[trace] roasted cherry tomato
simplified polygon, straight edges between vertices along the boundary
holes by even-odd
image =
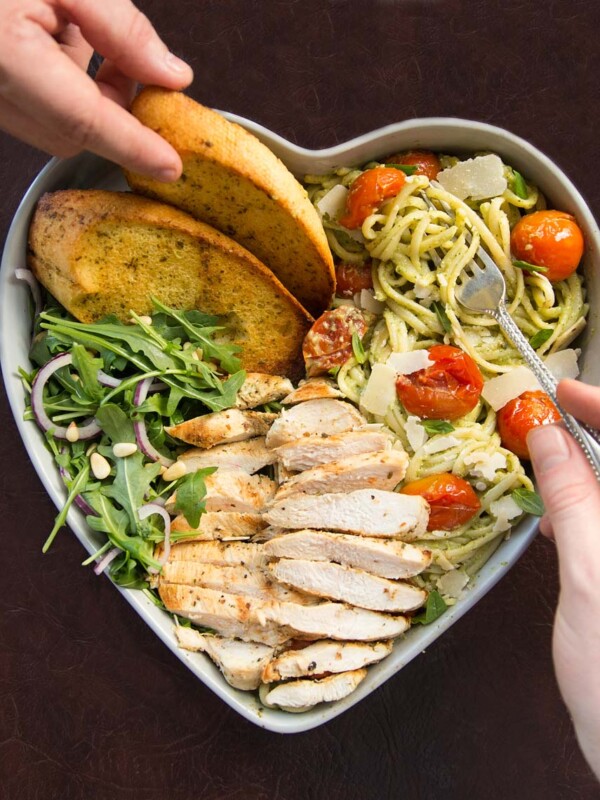
[[[360,264],[341,263],[335,266],[336,278],[336,295],[340,297],[352,297],[357,293],[364,289],[370,289],[373,287],[371,263]]]
[[[477,512],[481,506],[479,499],[471,486],[466,480],[449,473],[443,473],[426,477],[409,483],[401,489],[401,493],[423,496],[430,506],[430,515],[427,530],[451,530],[469,521]]]
[[[560,416],[556,407],[546,393],[542,391],[525,392],[502,407],[497,414],[497,426],[503,446],[511,451],[521,458],[526,459],[530,458],[526,440],[528,432],[533,428],[542,425],[554,423],[560,420]]]
[[[434,152],[423,150],[411,150],[406,152],[398,153],[387,158],[385,163],[413,166],[417,167],[414,174],[425,175],[429,180],[433,180],[437,178],[438,173],[441,169],[441,165],[438,157]]]
[[[584,245],[583,235],[573,216],[565,212],[553,210],[541,210],[524,216],[514,227],[511,234],[511,248],[514,257],[530,264],[547,268],[544,274],[550,281],[555,282],[569,277],[577,268],[583,254]]]
[[[317,319],[304,339],[303,352],[308,377],[327,373],[331,368],[341,366],[352,354],[352,334],[357,333],[361,340],[370,325],[371,315],[352,306],[345,305],[326,312]]]
[[[385,200],[397,195],[405,184],[406,176],[401,170],[383,167],[377,167],[364,172],[355,179],[350,186],[346,202],[346,212],[339,220],[340,224],[349,229],[358,229],[367,217],[377,209]]]
[[[428,349],[429,359],[435,363],[431,366],[407,375],[399,376],[396,383],[396,389],[400,401],[408,412],[422,418],[454,420],[464,415],[475,407],[479,399],[484,383],[483,378],[473,358],[459,348],[448,345],[436,345]]]

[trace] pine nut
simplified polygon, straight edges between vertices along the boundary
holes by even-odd
[[[194,351],[193,356],[194,358],[200,361],[202,361],[203,357],[203,350],[202,348],[198,348]]]
[[[184,476],[187,472],[187,467],[185,463],[181,461],[177,461],[168,468],[167,468],[162,476],[166,482],[170,482],[178,479]]]
[[[127,457],[133,454],[137,451],[137,444],[128,442],[122,442],[116,443],[113,447],[113,452],[115,456],[120,458]]]
[[[107,459],[97,452],[93,452],[91,455],[90,460],[91,469],[94,476],[99,480],[103,480],[109,476],[111,469],[110,464]]]
[[[140,315],[138,318],[141,323],[148,325],[152,325],[152,319],[150,316],[146,315]]]
[[[76,443],[79,439],[79,430],[75,422],[73,420],[67,428],[65,436],[67,440],[71,443]]]

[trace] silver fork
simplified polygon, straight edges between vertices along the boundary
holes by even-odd
[[[600,444],[600,432],[577,420],[562,408],[557,399],[557,381],[536,353],[509,314],[505,305],[506,285],[502,273],[490,255],[480,246],[475,257],[465,268],[461,277],[461,284],[457,289],[456,296],[461,305],[472,311],[484,313],[495,319],[503,331],[520,353],[544,390],[553,401],[563,420],[566,428],[581,447],[597,478],[600,482],[600,453],[594,444]],[[436,206],[423,191],[421,195],[429,207],[437,210]],[[442,209],[453,218],[453,212],[445,203],[441,203]],[[440,255],[436,253],[436,267],[441,263]],[[466,239],[469,243],[473,239],[467,231]]]

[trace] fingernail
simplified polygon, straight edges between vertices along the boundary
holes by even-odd
[[[169,69],[179,74],[183,74],[190,71],[191,67],[182,60],[169,51],[165,57],[165,61]]]
[[[177,180],[180,174],[179,170],[174,167],[166,167],[158,169],[154,172],[154,177],[159,180],[165,182],[172,182]]]
[[[545,473],[568,460],[571,454],[567,438],[563,430],[555,425],[545,425],[534,429],[527,435],[527,445],[537,474]]]

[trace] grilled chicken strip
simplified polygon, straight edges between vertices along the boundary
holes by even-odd
[[[263,644],[244,642],[238,640],[203,634],[192,628],[177,626],[175,630],[175,635],[179,645],[183,649],[195,652],[204,652],[209,656],[222,672],[226,681],[235,688],[243,690],[254,690],[258,688],[261,682],[261,675],[267,665],[270,661],[274,652],[273,648]]]
[[[275,448],[303,437],[317,434],[322,435],[333,435],[358,428],[366,424],[366,420],[355,407],[349,403],[334,399],[320,399],[305,402],[294,406],[288,410],[283,410],[271,427],[266,438],[267,447]]]
[[[344,602],[362,608],[393,613],[411,611],[423,605],[427,597],[427,592],[404,582],[388,580],[354,568],[332,563],[292,559],[283,559],[269,565],[269,569],[278,581],[303,592],[327,599]]]
[[[241,542],[230,542],[210,541],[192,542],[184,541],[173,545],[168,564],[179,560],[226,566],[238,565],[250,568],[263,566],[267,561],[260,544]]]
[[[267,601],[198,587],[165,583],[159,586],[160,596],[168,611],[189,618],[193,623],[213,629],[222,636],[239,638],[245,641],[255,641],[271,645],[281,644],[291,638],[319,639],[324,638],[353,641],[374,641],[397,637],[409,627],[407,618],[351,607],[337,602],[325,602],[314,605],[302,605],[296,603],[272,600]]]
[[[333,562],[361,569],[384,578],[401,579],[417,575],[429,566],[433,554],[429,551],[403,542],[337,533],[303,530],[270,537],[268,528],[260,533],[265,535],[265,542],[262,546],[263,553],[268,556],[315,561]]]
[[[261,694],[262,702],[268,706],[276,706],[284,710],[305,711],[322,702],[330,702],[342,699],[354,691],[367,675],[366,668],[330,676],[320,679],[307,679],[287,682],[279,685],[267,692]]]
[[[204,512],[201,517],[197,528],[193,528],[182,514],[178,516],[171,522],[171,529],[172,533],[197,531],[196,535],[192,537],[186,537],[186,541],[201,541],[249,538],[257,534],[267,526],[261,514],[257,513],[227,512]]]
[[[270,525],[293,529],[313,528],[346,532],[367,536],[400,538],[405,541],[413,541],[425,532],[429,515],[429,506],[421,496],[414,496],[373,489],[363,489],[345,494],[329,493],[321,495],[296,494],[274,503],[263,516]]]
[[[262,682],[269,683],[282,680],[326,673],[339,673],[358,669],[379,661],[391,653],[393,646],[391,641],[371,643],[339,642],[331,640],[322,640],[303,648],[287,650],[268,662],[262,673]]]
[[[285,405],[293,405],[298,403],[316,399],[337,398],[343,397],[342,393],[334,383],[324,378],[313,378],[301,382],[296,389],[283,398],[281,402]]]
[[[293,385],[290,380],[281,376],[249,372],[246,376],[246,380],[238,392],[236,404],[236,408],[243,409],[254,408],[263,404],[278,401],[293,391]]]
[[[264,436],[222,445],[217,445],[207,450],[200,448],[191,448],[179,456],[178,460],[184,462],[189,473],[208,467],[240,469],[250,474],[254,474],[266,466],[275,463],[277,455],[274,451],[266,447]]]
[[[275,499],[279,500],[296,493],[313,494],[347,492],[362,488],[374,488],[392,491],[400,482],[406,473],[409,459],[405,451],[389,450],[379,453],[369,453],[351,457],[309,469],[287,480],[277,493]]]
[[[364,428],[340,434],[328,436],[316,435],[304,437],[278,447],[276,452],[285,468],[291,470],[304,470],[321,465],[364,453],[381,452],[392,446],[392,437],[387,431],[370,428]]]
[[[242,512],[259,512],[274,498],[277,488],[277,484],[266,476],[262,475],[251,475],[239,469],[219,469],[214,473],[207,476],[204,481],[206,492],[205,506],[207,511]]]
[[[187,443],[206,449],[222,444],[245,440],[258,436],[264,436],[277,416],[277,414],[240,410],[234,408],[197,417],[180,424],[165,428],[170,435]]]

